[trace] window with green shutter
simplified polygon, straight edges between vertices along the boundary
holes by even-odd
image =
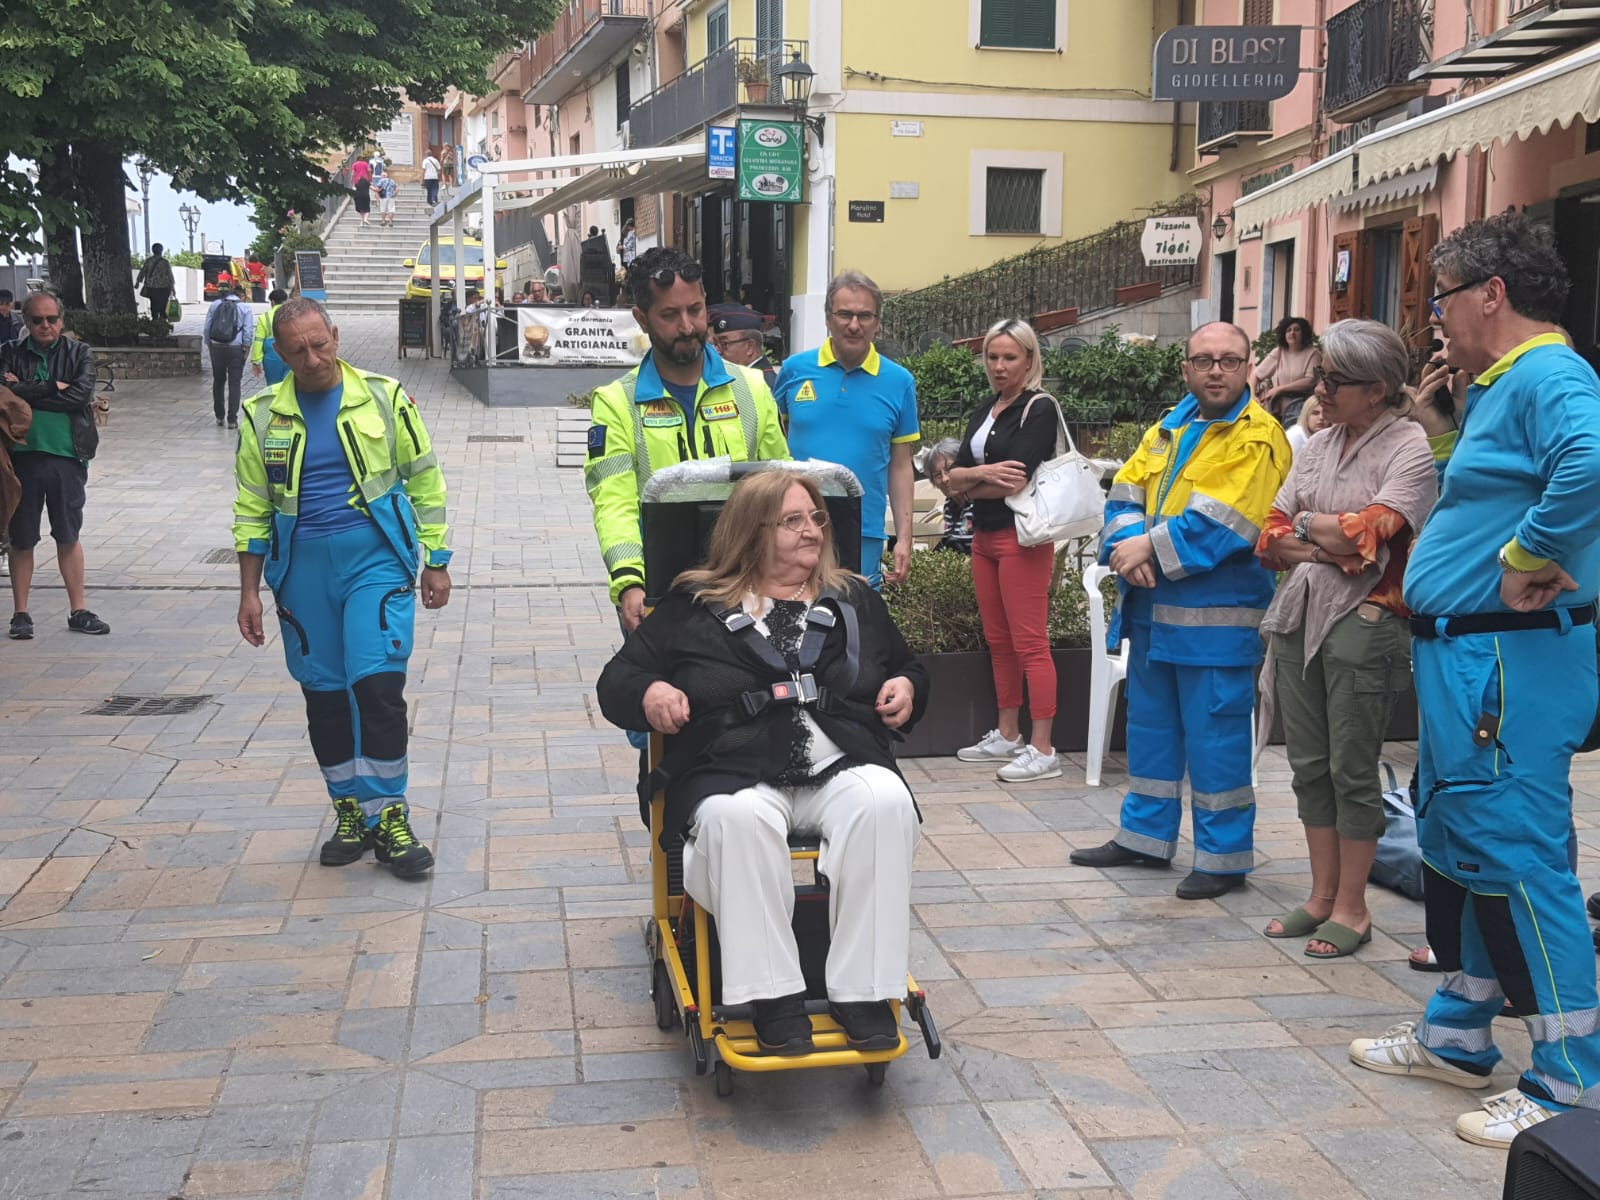
[[[988,47],[1042,49],[1057,49],[1056,13],[1058,0],[981,0],[980,44]]]

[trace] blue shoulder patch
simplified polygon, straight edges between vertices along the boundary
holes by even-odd
[[[605,449],[607,437],[607,427],[602,424],[591,425],[588,431],[587,442],[588,456],[592,458],[602,456]]]

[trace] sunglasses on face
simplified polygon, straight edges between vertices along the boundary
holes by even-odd
[[[825,510],[820,509],[805,513],[789,513],[777,521],[769,524],[781,527],[793,533],[800,533],[805,529],[808,522],[819,529],[825,528],[829,523],[829,513]]]
[[[1364,385],[1372,381],[1347,379],[1327,372],[1318,366],[1312,370],[1311,374],[1314,381],[1314,387],[1321,387],[1325,393],[1331,396],[1343,387]]]
[[[1198,372],[1207,373],[1215,366],[1220,366],[1225,373],[1231,374],[1236,372],[1244,365],[1247,360],[1241,356],[1229,355],[1219,357],[1206,354],[1199,354],[1187,357],[1188,364]]]
[[[31,315],[26,317],[27,323],[31,325],[53,325],[61,323],[62,319],[61,315],[55,315],[33,316]]]
[[[1484,278],[1461,284],[1431,296],[1428,301],[1430,309],[1435,319],[1442,319],[1444,314],[1440,302],[1458,293],[1481,285],[1488,282],[1488,278]]]

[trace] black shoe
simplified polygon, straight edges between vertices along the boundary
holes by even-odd
[[[93,635],[104,635],[110,633],[110,626],[91,611],[86,609],[74,610],[70,615],[67,625],[70,631]]]
[[[434,858],[429,849],[415,837],[409,826],[407,807],[404,802],[397,802],[383,809],[379,822],[374,832],[374,850],[377,861],[389,865],[396,875],[402,878],[411,878],[426,873],[434,866]]]
[[[236,430],[238,427],[238,423],[236,419],[230,418],[227,422],[227,428],[231,430]]]
[[[812,1053],[814,1049],[811,1022],[804,1009],[805,994],[801,992],[779,998],[754,1001],[753,1022],[758,1043],[765,1053],[788,1056]]]
[[[1094,848],[1074,850],[1069,854],[1069,862],[1075,865],[1103,868],[1118,866],[1143,866],[1169,870],[1171,864],[1170,860],[1132,850],[1122,846],[1113,840]]]
[[[31,640],[34,635],[33,623],[29,614],[25,612],[19,612],[14,614],[10,622],[9,631],[9,638],[16,640]]]
[[[221,417],[216,417],[216,427],[220,428],[224,426],[224,419]]]
[[[1244,874],[1216,874],[1193,871],[1177,886],[1175,894],[1178,898],[1188,900],[1214,899],[1231,891],[1244,886],[1245,878]]]
[[[368,826],[357,799],[344,798],[332,802],[338,818],[335,833],[321,846],[320,859],[321,865],[334,866],[348,865],[361,859],[367,850],[372,848],[375,842],[374,831]]]
[[[1586,901],[1586,910],[1589,917],[1594,920],[1600,921],[1600,891],[1589,896]]]
[[[894,1049],[899,1045],[900,1036],[891,1004],[887,1001],[830,1003],[830,1014],[844,1030],[848,1047],[860,1051],[872,1051]]]

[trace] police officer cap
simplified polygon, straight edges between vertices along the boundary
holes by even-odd
[[[719,305],[712,308],[714,332],[721,333],[746,331],[759,333],[764,323],[761,315],[746,307],[737,305]]]

